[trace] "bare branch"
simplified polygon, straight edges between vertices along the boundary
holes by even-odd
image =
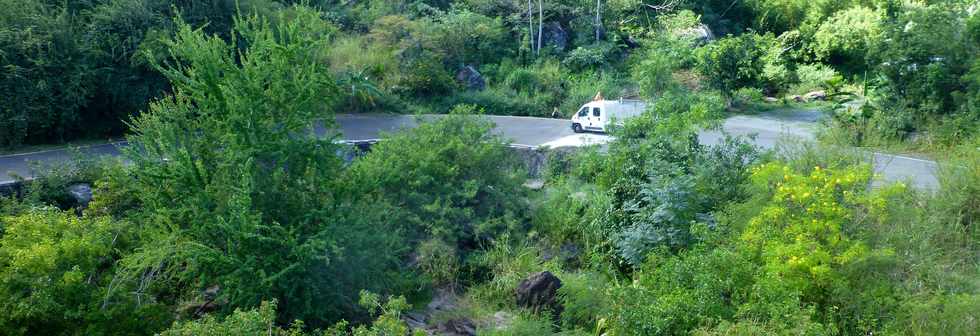
[[[679,4],[680,0],[665,0],[664,2],[658,5],[644,4],[643,5],[652,10],[657,11],[671,11]]]

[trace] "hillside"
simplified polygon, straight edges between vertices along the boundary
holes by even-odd
[[[117,158],[80,155],[70,162],[34,168],[43,173],[0,202],[0,332],[9,335],[794,335],[976,335],[980,311],[980,16],[975,1],[674,0],[448,1],[97,0],[85,1],[0,0],[0,145],[11,150],[112,137],[127,139]],[[605,145],[531,152],[537,165],[529,170],[527,146],[513,146],[484,114],[566,118],[598,93],[606,97],[638,97],[651,102],[644,113],[611,130]],[[918,151],[936,159],[937,174],[926,188],[876,177],[867,155],[871,150]],[[808,139],[754,139],[713,132],[709,143],[698,138],[725,121],[760,127],[757,118],[740,113],[820,122]],[[381,134],[371,148],[346,146],[332,131],[365,112],[382,124],[380,113],[441,115],[411,122],[416,128]]]

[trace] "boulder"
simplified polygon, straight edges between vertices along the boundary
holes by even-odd
[[[517,305],[524,308],[528,308],[536,312],[546,309],[552,309],[557,314],[561,309],[560,305],[557,301],[557,290],[562,286],[561,282],[558,278],[548,271],[544,271],[532,275],[526,279],[520,282],[516,290]]]
[[[66,191],[71,197],[74,201],[74,208],[86,208],[93,198],[93,193],[91,185],[86,183],[77,183],[69,186]]]
[[[475,90],[479,91],[484,89],[486,85],[485,79],[483,77],[477,70],[477,69],[469,64],[456,73],[456,80],[468,90]]]
[[[441,323],[436,327],[436,331],[441,335],[456,336],[477,336],[475,323],[471,320],[467,318],[455,318]]]
[[[819,91],[815,91],[807,93],[808,94],[803,95],[803,99],[806,101],[825,100],[827,97],[826,91],[820,90]]]
[[[499,311],[494,314],[492,319],[494,327],[494,329],[499,330],[506,330],[511,326],[513,322],[514,316],[504,311]]]
[[[531,190],[542,190],[545,183],[543,179],[528,179],[523,185],[523,186]]]
[[[765,102],[770,103],[775,103],[779,102],[779,99],[774,97],[765,97],[764,100]]]
[[[674,34],[678,37],[689,39],[695,42],[695,44],[701,45],[706,44],[714,40],[715,36],[708,26],[703,24],[698,25],[690,28],[679,30]]]
[[[542,35],[543,40],[542,43],[545,46],[552,46],[560,51],[564,51],[567,47],[569,36],[568,32],[563,28],[559,22],[549,22],[544,25]]]

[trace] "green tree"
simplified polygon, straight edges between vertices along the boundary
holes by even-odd
[[[762,59],[765,50],[759,46],[759,36],[752,34],[746,34],[735,37],[727,37],[697,50],[698,61],[696,68],[699,73],[706,78],[708,86],[721,92],[727,98],[729,105],[735,89],[756,85],[765,65]]]
[[[836,13],[820,25],[814,36],[814,44],[813,48],[817,56],[834,64],[841,64],[847,66],[852,70],[861,69],[865,63],[865,54],[870,46],[881,38],[881,15],[878,11],[865,7],[859,6]]]
[[[393,287],[395,257],[401,249],[400,235],[386,216],[389,205],[346,192],[344,181],[336,179],[343,165],[332,138],[318,138],[314,128],[334,126],[332,107],[341,94],[324,61],[331,25],[321,19],[318,11],[298,5],[272,20],[255,15],[236,17],[231,43],[178,20],[175,38],[165,42],[169,57],[156,67],[171,81],[174,94],[151,104],[150,110],[133,120],[133,134],[125,155],[133,162],[146,239],[138,252],[124,259],[128,278],[155,284],[141,293],[169,301],[192,301],[202,289],[217,286],[222,309],[257,307],[263,299],[281,302],[280,321],[299,319],[318,325],[357,315],[357,291],[364,288],[379,290]]]
[[[356,161],[347,172],[352,185],[360,186],[360,193],[377,195],[398,206],[406,212],[405,224],[407,233],[412,240],[434,236],[448,243],[472,247],[476,239],[490,239],[522,217],[522,201],[521,174],[503,139],[491,132],[493,125],[489,120],[468,114],[476,112],[472,106],[457,106],[451,115],[421,125],[411,132],[391,135],[386,141],[376,144],[368,155]]]

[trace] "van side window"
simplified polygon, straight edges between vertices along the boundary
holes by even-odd
[[[600,108],[596,107],[592,109],[593,113],[594,118],[595,117],[599,117],[601,116],[601,112]]]
[[[580,117],[584,117],[588,115],[588,107],[584,107],[579,111],[578,116]]]

